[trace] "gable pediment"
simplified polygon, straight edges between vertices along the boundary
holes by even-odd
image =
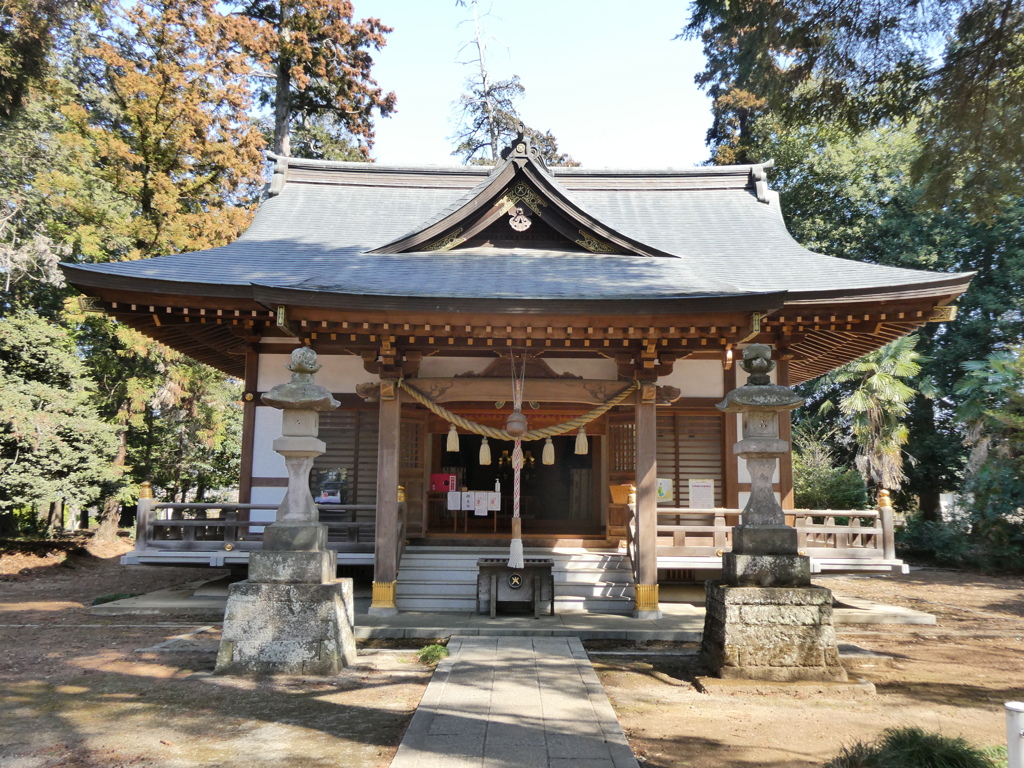
[[[379,254],[487,248],[588,252],[594,254],[673,257],[666,253],[619,232],[582,208],[548,171],[527,139],[521,134],[505,154],[505,160],[478,186],[448,211],[442,212],[417,230],[372,251]]]

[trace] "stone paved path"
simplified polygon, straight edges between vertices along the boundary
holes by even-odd
[[[639,768],[579,638],[572,637],[454,637],[449,642],[450,657],[439,664],[391,766],[398,768]]]

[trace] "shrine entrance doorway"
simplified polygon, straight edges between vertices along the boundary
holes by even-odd
[[[543,441],[525,442],[520,511],[524,537],[575,536],[602,535],[604,530],[600,507],[600,439],[591,438],[588,454],[575,454],[575,435],[552,437],[555,460],[550,466],[542,462]],[[454,476],[457,489],[486,492],[500,488],[500,509],[481,514],[471,509],[453,509],[446,492],[436,490],[429,492],[427,534],[433,536],[510,537],[513,508],[512,441],[488,440],[492,463],[481,465],[480,458],[482,438],[477,435],[460,435],[460,451],[435,453],[436,464],[431,474]]]

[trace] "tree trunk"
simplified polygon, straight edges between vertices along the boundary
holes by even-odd
[[[936,488],[921,490],[919,493],[919,502],[921,519],[926,521],[939,522],[941,518],[940,489]]]
[[[100,516],[99,523],[95,536],[96,540],[103,541],[116,541],[120,518],[120,501],[117,492],[105,500]],[[112,464],[122,470],[126,462],[127,448],[127,429],[120,431],[118,449]]]
[[[277,70],[277,80],[275,94],[275,113],[274,150],[275,154],[286,157],[290,155],[290,138],[291,96],[289,78],[287,69],[283,64],[279,64]]]
[[[51,502],[49,508],[49,517],[47,527],[48,534],[52,535],[63,531],[64,527],[64,504],[63,499],[58,498]]]
[[[281,16],[279,23],[279,35],[281,39],[278,46],[278,54],[275,73],[276,77],[274,109],[275,113],[274,134],[274,152],[278,155],[286,157],[290,156],[290,124],[292,109],[292,95],[290,85],[290,71],[291,63],[289,59],[283,52],[287,45],[289,34],[287,27],[287,3],[282,3],[280,8]]]

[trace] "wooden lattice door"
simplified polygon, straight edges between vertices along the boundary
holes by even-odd
[[[407,508],[406,519],[406,536],[420,537],[424,535],[425,529],[426,503],[429,474],[427,411],[421,408],[411,407],[403,407],[401,417],[399,470],[399,484],[405,488]]]
[[[636,443],[635,416],[632,409],[611,411],[607,417],[607,430],[608,476],[607,481],[611,489],[607,514],[607,536],[612,537],[625,537],[628,511],[624,494],[619,488],[624,485],[634,483],[636,474]]]

